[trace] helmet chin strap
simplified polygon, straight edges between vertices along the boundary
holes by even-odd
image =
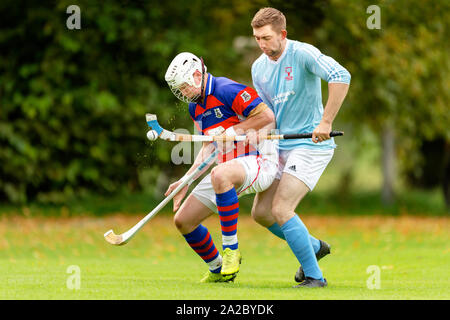
[[[205,71],[204,63],[202,57],[200,57],[202,68],[201,88],[201,93],[199,97],[198,97],[196,102],[199,103],[203,100],[204,89]]]

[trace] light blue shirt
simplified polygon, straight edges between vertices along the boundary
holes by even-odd
[[[321,87],[321,79],[331,83],[344,83],[349,84],[351,77],[349,72],[332,58],[323,54],[316,48],[309,44],[287,39],[285,50],[277,61],[270,60],[264,52],[252,65],[252,74],[253,84],[259,95],[263,100],[273,111],[275,115],[277,128],[281,134],[303,133],[312,132],[319,124],[322,118],[323,110]],[[309,139],[280,140],[279,145],[280,150],[288,150],[300,147],[309,148],[331,149],[336,147],[333,137],[323,142],[315,144]]]

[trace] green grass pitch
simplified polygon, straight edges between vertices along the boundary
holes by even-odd
[[[430,218],[401,216],[396,218],[383,216],[362,217],[354,216],[303,216],[303,220],[313,235],[332,244],[332,254],[326,257],[319,263],[329,283],[327,288],[301,290],[292,288],[298,263],[285,242],[277,238],[254,222],[250,217],[242,215],[239,219],[238,237],[243,257],[241,269],[234,283],[200,284],[199,281],[207,269],[205,264],[187,245],[172,223],[171,215],[161,214],[148,223],[129,244],[116,248],[103,240],[103,233],[112,228],[117,233],[122,233],[136,223],[142,216],[117,214],[105,217],[48,218],[0,217],[0,299],[158,299],[172,300],[221,299],[244,300],[377,299],[450,299],[449,219],[445,217]],[[220,247],[219,217],[215,216],[205,222],[217,246]],[[373,288],[376,273],[367,271],[369,266],[379,271],[379,288]]]

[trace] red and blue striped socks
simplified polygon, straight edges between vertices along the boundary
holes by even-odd
[[[223,251],[227,248],[234,250],[238,249],[237,229],[237,225],[239,212],[239,207],[238,196],[234,187],[225,193],[216,194],[216,202],[220,219],[221,226],[222,232],[222,241]]]
[[[188,234],[182,235],[186,240],[190,246],[208,265],[211,272],[216,273],[220,273],[222,264],[222,258],[214,244],[211,236],[207,228],[200,224],[195,230]]]

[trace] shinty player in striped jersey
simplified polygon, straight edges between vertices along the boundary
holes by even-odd
[[[202,60],[190,53],[184,51],[175,57],[168,68],[165,78],[174,95],[182,101],[189,103],[189,113],[200,133],[208,135],[227,135],[234,136],[238,133],[250,133],[251,138],[244,142],[204,143],[193,164],[184,177],[169,186],[166,195],[176,188],[216,147],[220,150],[219,163],[193,190],[186,200],[181,204],[188,190],[188,185],[173,198],[175,216],[174,223],[192,249],[202,258],[209,268],[201,282],[224,282],[233,281],[239,269],[241,256],[238,246],[237,230],[239,210],[239,197],[248,194],[261,192],[268,188],[274,180],[278,165],[278,153],[276,142],[268,140],[256,143],[255,132],[261,129],[269,130],[275,127],[273,112],[266,105],[253,89],[224,77],[215,77],[207,72]],[[207,228],[200,223],[215,212],[219,213],[222,235],[223,258],[219,253]]]
[[[315,47],[306,43],[287,39],[286,22],[285,16],[279,10],[272,8],[262,8],[255,15],[251,23],[254,37],[263,53],[252,65],[252,73],[253,85],[264,102],[274,111],[277,127],[281,134],[313,132],[312,139],[290,140],[280,141],[279,146],[280,161],[277,176],[272,185],[265,191],[256,195],[252,211],[253,218],[279,237],[286,240],[297,259],[301,264],[295,276],[295,280],[301,283],[295,287],[325,287],[327,283],[318,264],[318,260],[330,253],[330,247],[326,242],[313,238],[295,211],[299,203],[308,192],[312,191],[332,157],[336,146],[329,134],[332,130],[332,123],[341,106],[348,91],[351,76],[348,71],[332,58],[323,54]],[[328,98],[325,109],[322,104],[321,79],[328,82]]]

